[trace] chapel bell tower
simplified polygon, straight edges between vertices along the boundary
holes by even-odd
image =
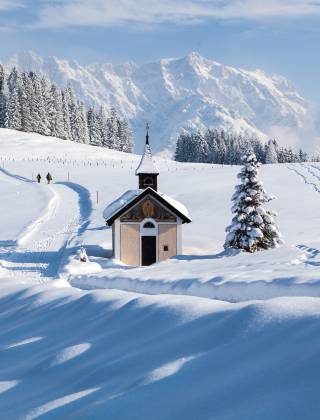
[[[157,178],[159,174],[159,171],[155,164],[153,160],[151,149],[149,142],[149,126],[147,123],[146,128],[146,142],[144,152],[138,167],[137,168],[135,173],[139,178],[139,189],[145,189],[149,187],[156,191],[157,191]]]

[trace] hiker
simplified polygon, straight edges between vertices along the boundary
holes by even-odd
[[[48,183],[49,185],[52,180],[52,177],[50,173],[48,172],[47,176],[46,177]]]
[[[37,182],[40,183],[41,181],[41,175],[39,174],[35,177],[37,178]]]

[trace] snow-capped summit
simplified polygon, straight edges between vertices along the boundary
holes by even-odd
[[[44,72],[61,87],[69,83],[73,86],[77,94],[88,104],[114,106],[131,120],[138,152],[143,151],[143,136],[145,121],[151,121],[154,133],[154,149],[156,153],[165,150],[173,151],[178,133],[184,128],[191,129],[202,129],[206,127],[222,128],[231,131],[254,134],[263,138],[276,137],[281,141],[280,134],[292,130],[296,137],[304,128],[309,117],[309,105],[297,92],[289,81],[281,76],[271,76],[260,70],[250,71],[223,65],[203,57],[198,52],[192,52],[185,57],[165,59],[141,65],[126,63],[122,65],[100,64],[81,65],[75,61],[62,60],[54,57],[41,58],[32,52],[25,52],[15,56],[7,64],[10,68],[14,65],[21,70],[32,70]]]

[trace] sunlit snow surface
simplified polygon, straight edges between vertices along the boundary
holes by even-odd
[[[160,190],[186,205],[194,222],[183,226],[184,255],[151,267],[129,267],[111,259],[111,230],[104,225],[102,210],[125,191],[137,188],[138,181],[134,173],[140,157],[1,129],[0,135],[0,189],[4,198],[0,203],[0,415],[7,419],[57,418],[131,420],[280,419],[318,419],[320,405],[318,396],[319,380],[320,322],[319,277],[320,255],[320,166],[316,164],[267,165],[261,168],[261,178],[269,192],[277,196],[270,206],[279,213],[278,222],[285,243],[281,248],[252,255],[223,252],[224,230],[231,218],[230,201],[239,168],[175,163],[158,159]],[[39,171],[44,176],[49,170],[56,183],[49,185],[30,182]],[[86,248],[91,263],[80,263],[76,258],[81,244]]]

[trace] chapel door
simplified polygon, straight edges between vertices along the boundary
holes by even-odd
[[[152,264],[156,262],[156,236],[143,236],[141,237],[142,245],[141,243],[142,253],[142,264],[143,266],[147,266]]]

